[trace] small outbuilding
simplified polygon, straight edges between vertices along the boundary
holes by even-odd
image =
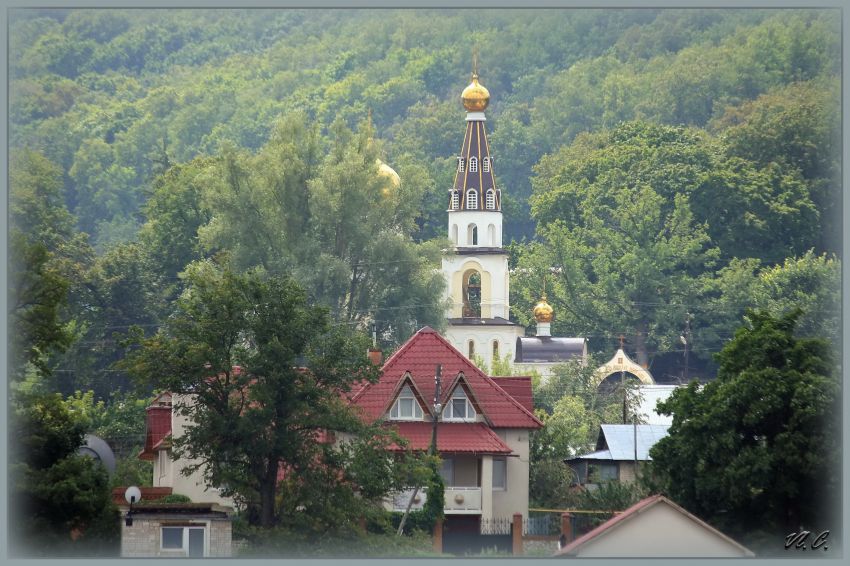
[[[566,544],[556,553],[555,557],[617,557],[650,558],[660,557],[671,558],[737,558],[754,556],[753,552],[684,509],[664,496],[654,495],[641,501],[577,539]]]
[[[230,557],[232,552],[232,509],[215,503],[163,503],[159,499],[171,494],[171,487],[148,487],[140,489],[141,495],[140,502],[130,507],[123,499],[123,488],[113,489],[113,500],[118,506],[121,518],[121,557]]]
[[[574,471],[576,482],[581,485],[592,485],[614,480],[623,482],[632,481],[637,477],[637,465],[650,460],[649,451],[659,440],[668,434],[669,425],[625,424],[602,424],[600,428],[596,451],[564,460]]]

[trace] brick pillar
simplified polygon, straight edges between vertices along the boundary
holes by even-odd
[[[561,514],[561,535],[559,541],[561,548],[572,542],[573,538],[572,517],[570,513],[566,512]]]
[[[435,522],[433,534],[433,552],[441,554],[443,551],[443,519],[437,519]]]
[[[523,555],[523,543],[522,539],[523,531],[523,516],[520,512],[513,515],[512,530],[512,541],[513,555]]]

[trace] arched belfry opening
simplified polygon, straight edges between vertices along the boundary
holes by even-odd
[[[640,378],[631,372],[626,371],[613,373],[605,377],[598,385],[598,390],[603,393],[609,394],[615,391],[624,384],[628,384],[632,386],[642,383]]]
[[[481,317],[481,274],[475,270],[469,270],[464,273],[463,278],[462,291],[463,305],[462,316],[465,318],[477,318]]]
[[[473,223],[470,223],[467,228],[467,245],[478,245],[478,232],[477,225]]]

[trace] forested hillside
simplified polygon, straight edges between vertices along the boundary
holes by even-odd
[[[93,387],[100,396],[128,384],[112,364],[123,356],[119,337],[133,324],[154,331],[180,291],[179,273],[193,260],[225,257],[236,266],[293,274],[338,322],[363,329],[375,322],[384,346],[397,345],[423,324],[442,324],[442,282],[433,274],[445,234],[445,196],[462,136],[463,113],[458,94],[468,82],[473,45],[480,51],[480,77],[493,96],[487,114],[515,267],[512,302],[516,319],[526,324],[546,276],[557,334],[588,336],[595,350],[609,351],[619,333],[627,336],[630,350],[662,372],[681,373],[683,331],[698,368],[711,373],[710,359],[741,321],[745,307],[806,310],[799,328],[836,338],[840,217],[840,27],[834,13],[826,10],[25,10],[14,10],[10,26],[11,226],[22,234],[17,257],[42,263],[44,274],[66,281],[67,295],[51,315],[62,323],[62,355],[40,347],[38,361],[53,368],[54,386],[65,392]],[[376,158],[390,164],[401,177],[400,186],[374,170]]]

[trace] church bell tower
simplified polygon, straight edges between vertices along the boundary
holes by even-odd
[[[472,83],[463,90],[461,97],[466,112],[465,133],[460,153],[457,157],[454,182],[448,193],[448,234],[453,247],[442,259],[442,270],[447,281],[447,291],[451,304],[447,313],[448,323],[446,338],[470,359],[476,355],[481,356],[491,369],[494,358],[503,359],[507,354],[513,362],[516,338],[524,335],[524,328],[509,320],[509,288],[508,255],[502,246],[502,225],[501,192],[496,183],[494,163],[487,137],[485,111],[489,103],[489,91],[478,81],[477,64],[473,66]]]

